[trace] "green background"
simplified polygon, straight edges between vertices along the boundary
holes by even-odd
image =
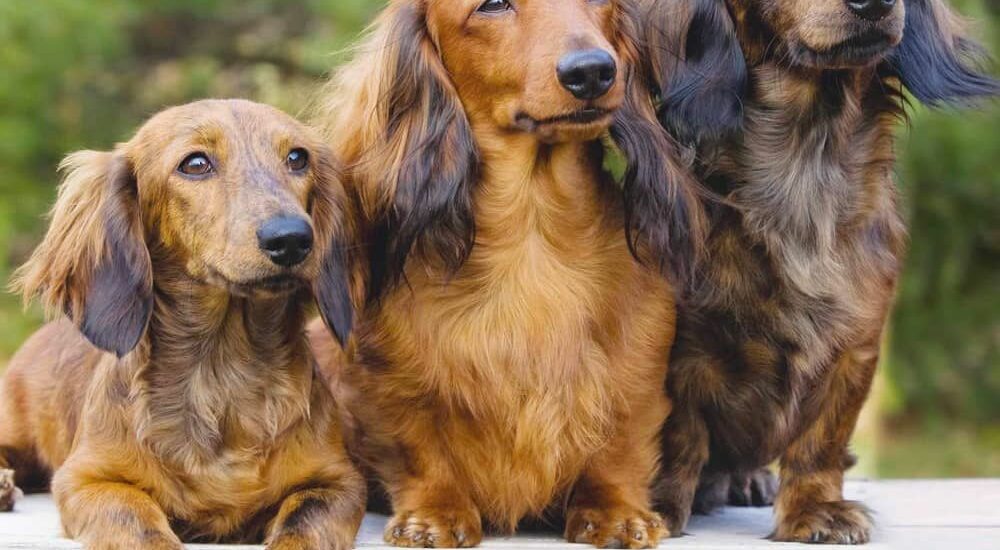
[[[43,216],[54,196],[57,163],[66,153],[82,148],[106,149],[128,136],[146,117],[165,106],[201,97],[246,97],[274,104],[294,114],[302,112],[325,74],[346,56],[344,51],[383,4],[375,0],[3,0],[0,9],[0,279],[7,281],[12,268],[24,260],[40,239],[45,225]],[[918,107],[911,110],[911,124],[899,128],[901,161],[898,169],[911,224],[911,250],[893,321],[888,353],[873,397],[862,420],[856,443],[863,474],[891,477],[928,476],[1000,476],[1000,182],[1000,101],[981,110],[930,112]],[[23,310],[17,296],[0,295],[0,366],[42,319],[37,307]],[[997,53],[1000,7],[994,0],[966,0],[954,4],[974,20],[976,33]]]

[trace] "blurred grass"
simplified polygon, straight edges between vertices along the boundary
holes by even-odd
[[[384,3],[374,0],[42,0],[27,2],[0,0],[0,280],[5,280],[37,243],[46,225],[42,216],[54,196],[58,159],[79,148],[106,149],[127,138],[142,120],[163,107],[201,97],[245,97],[274,104],[294,114],[302,111],[323,76],[343,58],[345,49]],[[912,110],[911,125],[900,127],[900,180],[911,222],[912,247],[900,291],[887,356],[875,392],[860,422],[855,445],[862,459],[855,473],[884,476],[1000,476],[1000,168],[1000,106],[995,102],[976,112]],[[36,307],[23,313],[18,297],[0,293],[0,366],[42,319]],[[952,2],[977,22],[978,34],[997,53],[1000,6],[995,0],[965,0]]]

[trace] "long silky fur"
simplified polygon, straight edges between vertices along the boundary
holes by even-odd
[[[324,92],[320,120],[332,127],[342,128],[348,125],[332,124],[344,117],[360,117],[349,135],[330,136],[338,143],[352,142],[346,149],[358,152],[348,170],[359,183],[362,207],[375,221],[363,237],[370,245],[369,298],[376,298],[400,281],[411,252],[455,270],[465,262],[476,238],[471,200],[480,164],[469,124],[441,65],[425,25],[421,6],[402,3],[387,10],[373,26],[356,57],[365,59],[338,73]]]
[[[983,53],[983,48],[961,34],[960,21],[936,0],[907,0],[903,40],[886,63],[889,73],[898,76],[905,88],[920,102],[933,106],[942,106],[949,103],[962,103],[981,98],[1000,95],[1000,81],[982,72],[981,68],[970,66],[969,62]]]

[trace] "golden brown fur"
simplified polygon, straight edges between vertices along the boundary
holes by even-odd
[[[344,246],[352,241],[351,214],[328,149],[300,124],[275,109],[243,101],[204,101],[163,111],[143,126],[133,139],[109,152],[79,152],[62,164],[66,173],[45,239],[17,277],[26,298],[37,296],[54,311],[65,311],[69,318],[52,321],[31,337],[11,362],[0,395],[0,467],[15,468],[19,484],[43,489],[50,471],[55,473],[51,483],[66,534],[92,548],[182,548],[181,541],[267,541],[270,548],[350,548],[363,512],[364,482],[346,456],[333,400],[326,386],[318,381],[303,329],[313,294],[340,339],[351,329]],[[284,267],[270,261],[260,249],[258,227],[278,215],[308,221],[311,214],[317,249],[297,265]],[[178,172],[195,151],[207,156],[214,170],[195,178]],[[285,159],[297,147],[309,152],[309,167],[295,171]]]
[[[698,216],[681,175],[670,163],[670,147],[634,68],[634,23],[628,2],[521,0],[500,15],[475,12],[483,1],[398,0],[383,13],[356,58],[332,82],[323,121],[338,153],[349,163],[345,186],[360,202],[371,270],[366,311],[359,317],[357,360],[346,365],[322,330],[312,338],[353,429],[353,444],[386,488],[395,512],[385,532],[386,541],[399,546],[474,546],[481,540],[483,523],[509,532],[525,517],[566,514],[566,538],[601,546],[654,547],[662,533],[658,517],[650,511],[648,489],[658,459],[657,432],[670,407],[662,391],[674,321],[672,289],[655,265],[641,266],[630,254],[630,241],[639,253],[652,250],[675,266],[690,258]],[[579,48],[600,48],[614,57],[619,73],[608,93],[591,101],[577,100],[556,79],[556,64],[566,53]],[[608,128],[631,163],[623,192],[602,170],[603,148],[598,139]],[[598,117],[583,116],[587,108],[600,109]]]
[[[671,3],[648,0],[645,5],[650,59],[657,74],[663,123],[690,144],[696,172],[722,199],[706,203],[711,225],[705,261],[685,289],[667,387],[675,408],[663,431],[663,469],[654,498],[672,532],[679,532],[687,521],[700,477],[703,496],[726,494],[713,486],[746,476],[780,458],[781,482],[775,505],[775,540],[832,543],[864,543],[870,538],[871,520],[863,504],[843,500],[843,472],[854,463],[847,445],[875,373],[883,331],[902,264],[906,238],[893,179],[895,126],[902,111],[902,86],[929,104],[998,94],[998,84],[969,66],[964,57],[976,48],[959,31],[947,6],[938,0],[899,0],[879,19],[862,19],[842,0],[685,0]]]

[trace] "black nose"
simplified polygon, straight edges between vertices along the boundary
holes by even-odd
[[[270,259],[274,263],[283,267],[292,267],[304,261],[311,251],[313,244],[313,231],[307,220],[297,217],[275,217],[265,222],[257,231],[257,235],[259,247]]]
[[[577,98],[587,100],[595,99],[604,95],[610,90],[614,83],[617,71],[615,61],[609,53],[601,49],[588,49],[575,51],[565,55],[559,61],[556,68],[559,82]]]
[[[882,19],[891,12],[896,3],[896,0],[847,0],[846,3],[850,10],[857,16],[865,20],[874,21]]]

